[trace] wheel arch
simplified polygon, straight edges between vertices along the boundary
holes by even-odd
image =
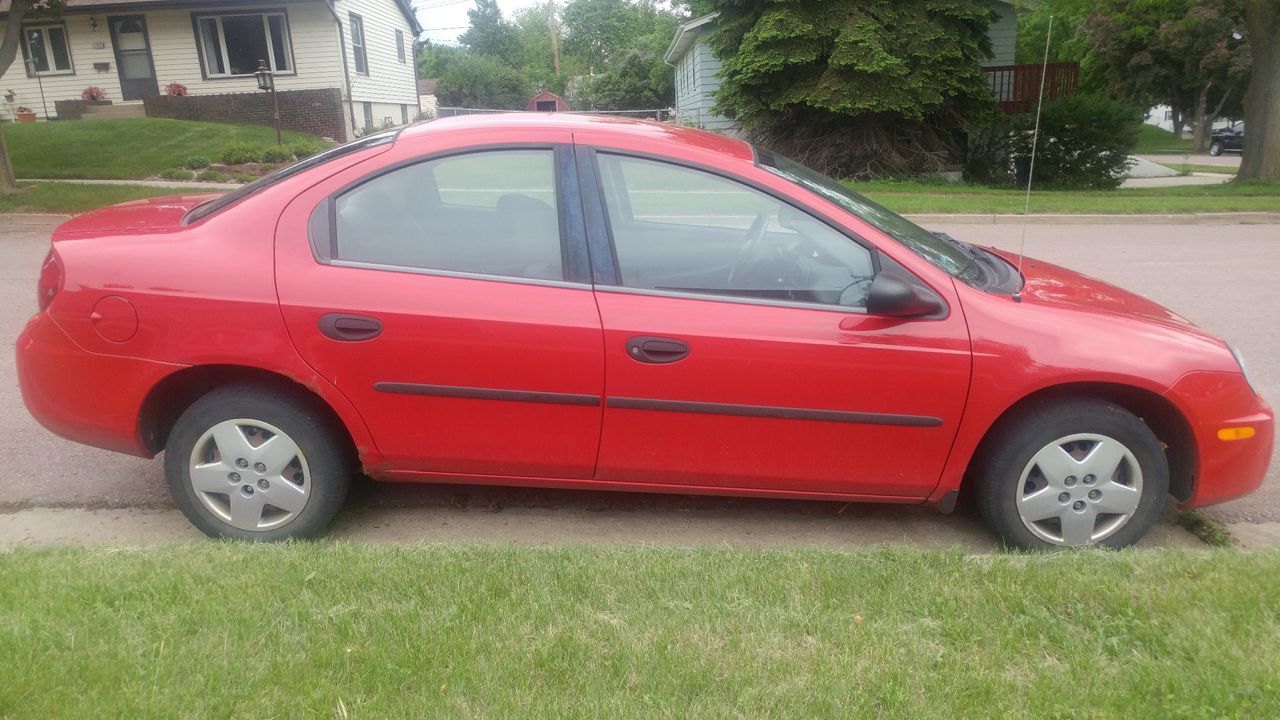
[[[352,457],[366,464],[374,453],[371,441],[365,433],[362,420],[349,405],[340,409],[320,390],[280,373],[255,367],[224,364],[211,364],[186,367],[165,377],[150,390],[140,407],[138,425],[138,437],[149,452],[155,454],[164,449],[170,433],[180,415],[198,399],[213,390],[230,385],[252,385],[277,390],[311,406],[325,419],[347,444]]]
[[[1005,409],[987,429],[969,461],[960,490],[963,494],[971,492],[976,483],[970,478],[1004,425],[1023,413],[1062,401],[1092,398],[1113,403],[1132,413],[1151,429],[1164,448],[1170,471],[1169,485],[1170,493],[1181,502],[1190,498],[1194,489],[1198,458],[1193,431],[1186,417],[1176,405],[1159,394],[1137,386],[1103,382],[1072,382],[1046,387],[1030,393]]]

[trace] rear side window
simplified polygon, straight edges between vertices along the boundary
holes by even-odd
[[[386,266],[545,280],[563,280],[562,244],[557,206],[554,153],[551,149],[484,151],[427,161],[396,169],[362,184],[337,198],[334,249],[337,260]]]

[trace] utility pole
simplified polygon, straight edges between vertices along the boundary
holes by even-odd
[[[556,9],[555,0],[548,0],[548,20],[551,34],[551,38],[555,75],[560,77],[560,61],[558,47],[558,30],[556,18]]]

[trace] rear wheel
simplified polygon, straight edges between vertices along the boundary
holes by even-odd
[[[1212,156],[1221,156],[1223,152],[1224,148],[1221,142],[1212,142],[1209,148],[1209,154]]]
[[[1101,401],[1074,401],[1041,407],[1022,414],[1001,426],[1002,433],[980,466],[978,497],[980,510],[988,524],[1008,546],[1030,549],[1098,545],[1116,548],[1132,545],[1148,531],[1162,512],[1168,492],[1168,465],[1160,442],[1142,421],[1119,406]]]
[[[212,537],[267,541],[312,537],[323,533],[346,499],[351,470],[343,445],[329,421],[308,404],[276,390],[240,386],[218,389],[199,399],[179,417],[166,445],[165,472],[175,502],[196,527]]]

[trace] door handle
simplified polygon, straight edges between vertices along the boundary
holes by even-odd
[[[637,336],[628,339],[626,346],[628,355],[636,361],[652,364],[666,364],[678,361],[689,355],[690,351],[689,345],[682,341],[668,338],[645,336]]]
[[[332,339],[343,342],[357,342],[370,340],[380,335],[383,329],[381,322],[371,317],[333,313],[322,315],[318,322],[321,333]]]

